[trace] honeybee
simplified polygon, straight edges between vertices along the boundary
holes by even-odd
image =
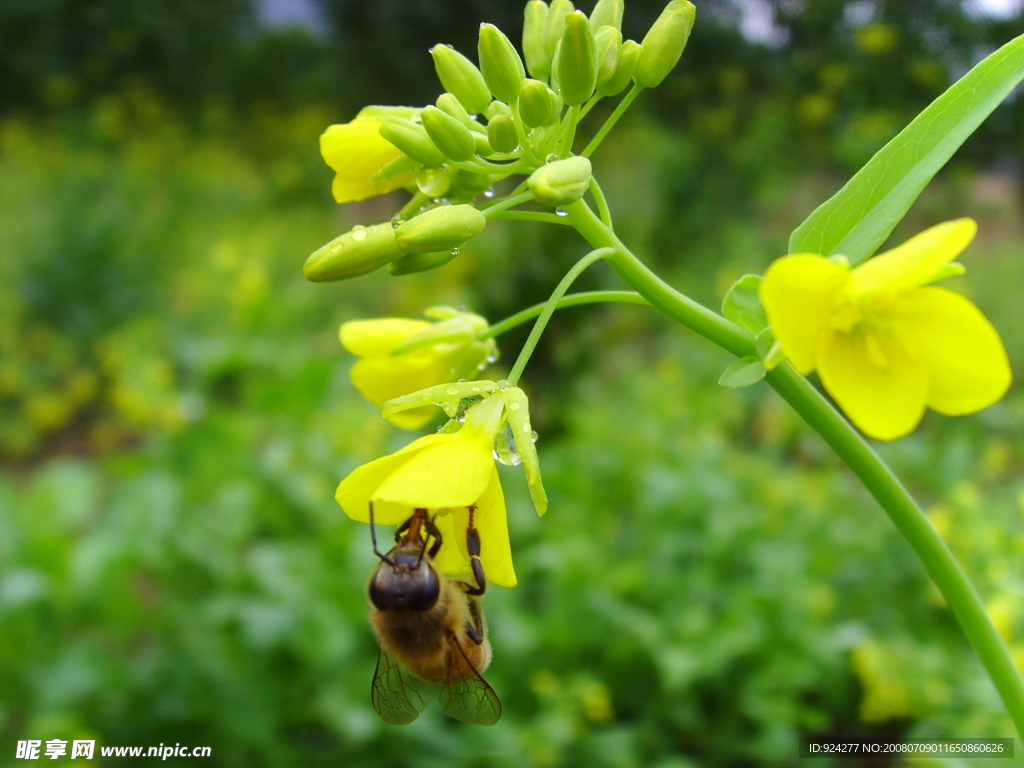
[[[413,722],[426,707],[431,693],[437,696],[445,714],[464,722],[486,725],[497,723],[502,709],[496,693],[480,674],[489,666],[492,654],[480,601],[487,587],[480,557],[480,535],[473,525],[474,506],[469,508],[467,547],[476,585],[442,576],[432,563],[444,541],[426,509],[418,509],[396,530],[396,545],[385,555],[378,550],[371,501],[370,506],[371,539],[380,562],[369,579],[367,591],[371,606],[369,618],[379,643],[379,655],[371,687],[371,703],[385,722],[401,725]]]

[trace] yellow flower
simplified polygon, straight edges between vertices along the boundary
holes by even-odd
[[[493,339],[478,341],[475,334],[489,327],[487,321],[478,315],[458,311],[445,307],[434,307],[424,313],[441,321],[436,323],[402,318],[386,318],[347,322],[340,327],[340,340],[345,349],[361,358],[353,365],[350,375],[354,385],[364,397],[379,406],[389,400],[442,383],[471,377],[487,362],[496,359],[496,345]],[[437,407],[429,405],[388,415],[394,425],[407,429],[418,429],[437,415]]]
[[[336,173],[332,186],[332,193],[338,203],[362,200],[400,188],[415,178],[412,171],[374,182],[370,178],[392,160],[403,154],[379,134],[381,120],[361,114],[348,124],[337,124],[329,126],[320,138],[321,153],[325,161]]]
[[[504,498],[492,452],[497,434],[502,427],[505,399],[499,392],[467,409],[463,426],[457,432],[433,434],[420,438],[394,454],[372,461],[354,470],[337,486],[336,499],[348,517],[361,522],[369,522],[369,502],[373,500],[375,522],[390,525],[401,524],[419,507],[437,514],[435,522],[444,539],[435,564],[442,573],[455,575],[472,572],[465,540],[470,508],[474,508],[473,521],[481,540],[481,562],[488,582],[508,587],[515,586],[517,582],[512,563]]]
[[[856,426],[871,437],[889,441],[904,436],[917,426],[927,407],[947,415],[971,414],[999,400],[1011,384],[1011,373],[1006,353],[996,330],[972,302],[957,293],[928,284],[963,269],[951,263],[973,239],[978,225],[968,217],[936,225],[897,247],[851,270],[845,261],[802,252],[776,260],[767,271],[758,291],[769,321],[785,355],[803,376],[816,369],[823,385]]]

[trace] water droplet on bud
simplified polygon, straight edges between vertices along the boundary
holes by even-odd
[[[509,406],[510,410],[514,410],[512,411],[518,410],[521,408],[521,404],[518,402],[513,401],[515,402],[510,403]]]
[[[448,191],[451,183],[451,179],[446,169],[442,167],[436,168],[428,167],[424,167],[419,169],[416,175],[416,180],[417,186],[423,194],[438,197]]]
[[[531,440],[534,444],[538,441],[539,437],[538,433],[534,430],[531,434]]]
[[[362,225],[355,225],[351,231],[352,238],[358,241],[361,241],[365,239],[367,235],[366,227]]]
[[[447,386],[445,391],[450,395],[456,395],[459,393],[459,389],[456,385],[452,384],[452,385]]]
[[[396,229],[404,223],[405,219],[400,215],[396,215],[392,217],[391,222],[392,229]]]
[[[557,161],[561,159],[558,154],[554,153],[549,153],[545,159],[545,163],[549,164]]]
[[[564,216],[568,216],[568,212],[565,208],[561,207],[557,207],[555,210],[556,215],[564,217]]]
[[[483,191],[484,197],[489,198],[493,198],[495,195],[495,191],[493,187],[489,187]]]
[[[451,252],[452,256],[458,256],[461,251],[460,247],[455,247],[451,249]]]
[[[497,383],[497,388],[502,391],[506,390],[512,385],[506,380],[502,380]]]

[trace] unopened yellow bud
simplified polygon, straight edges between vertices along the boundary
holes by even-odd
[[[547,3],[542,0],[529,0],[524,9],[523,50],[527,69],[532,77],[541,80],[546,80],[550,76],[551,58],[547,53],[544,43],[544,33],[549,11]]]
[[[549,163],[536,170],[529,178],[528,185],[538,203],[553,207],[564,206],[582,198],[589,185],[592,173],[591,162],[587,157],[574,156],[569,158]]]
[[[598,93],[603,96],[614,96],[624,90],[630,83],[643,50],[640,44],[632,40],[625,40],[619,48],[618,58],[615,71],[611,78],[606,82],[599,85],[597,89]]]
[[[442,266],[452,260],[458,253],[458,249],[452,249],[447,251],[416,253],[408,253],[388,264],[388,272],[393,276],[399,276],[427,271]]]
[[[586,15],[580,11],[575,11],[566,17],[564,31],[562,36],[557,69],[557,75],[563,101],[569,106],[580,106],[593,95],[597,78],[597,59],[594,34]]]
[[[401,224],[394,232],[397,247],[404,252],[426,252],[449,251],[460,246],[466,241],[480,234],[486,226],[486,219],[480,211],[471,205],[462,204],[458,205],[444,205],[427,211]]]
[[[430,50],[435,65],[435,69],[445,90],[453,94],[470,114],[480,114],[491,100],[491,94],[480,71],[470,60],[450,46],[438,44]]]
[[[686,44],[694,23],[695,8],[689,0],[671,0],[646,34],[643,41],[643,51],[634,74],[635,81],[646,89],[658,86],[676,65]]]
[[[478,48],[480,66],[485,82],[495,98],[509,104],[514,103],[518,97],[520,85],[525,76],[524,66],[512,43],[495,25],[485,23],[480,25]]]
[[[307,280],[314,282],[326,282],[347,279],[369,273],[403,255],[396,243],[395,232],[389,222],[368,227],[358,225],[348,232],[336,238],[310,255],[303,267],[303,273]]]

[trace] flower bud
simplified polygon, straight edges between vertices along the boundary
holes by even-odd
[[[688,39],[694,22],[695,8],[689,0],[671,0],[643,38],[643,52],[638,62],[634,78],[637,83],[646,88],[652,88],[658,86],[675,66],[679,59]]]
[[[473,134],[476,147],[476,153],[482,157],[489,157],[495,153],[489,142],[487,134],[475,133]]]
[[[624,90],[630,83],[643,50],[640,44],[632,40],[625,40],[619,48],[618,59],[615,71],[611,78],[606,82],[598,86],[598,93],[603,96],[614,96]]]
[[[531,76],[539,80],[546,80],[550,73],[550,57],[546,51],[544,43],[544,35],[545,27],[548,16],[548,6],[544,0],[529,0],[524,9],[523,50],[526,61],[526,66]]]
[[[447,251],[431,252],[417,252],[405,254],[396,260],[388,264],[388,272],[393,276],[399,276],[426,271],[442,266],[452,260],[458,253],[458,249],[452,249]]]
[[[303,273],[307,280],[314,282],[325,282],[346,279],[366,274],[400,257],[402,253],[397,247],[394,229],[389,222],[367,227],[358,225],[348,232],[336,238],[310,255],[303,267]]]
[[[462,162],[468,160],[475,154],[476,144],[471,131],[458,120],[433,106],[427,106],[421,114],[423,127],[434,145],[448,158],[457,162]]]
[[[579,10],[567,15],[561,42],[557,72],[562,98],[567,106],[580,106],[593,95],[596,84],[597,72],[597,62],[594,33],[585,14]]]
[[[453,185],[456,189],[469,195],[471,200],[491,186],[492,180],[491,176],[486,173],[480,173],[464,169],[457,169],[453,175]]]
[[[494,117],[488,124],[488,140],[490,145],[495,152],[504,154],[514,151],[519,145],[519,134],[513,118],[506,115],[501,114]]]
[[[470,114],[479,114],[484,110],[492,98],[480,70],[470,60],[450,46],[439,44],[430,49],[438,76],[445,90],[453,94]]]
[[[438,109],[456,119],[472,131],[481,132],[485,129],[481,124],[472,119],[469,114],[458,99],[453,94],[447,93],[442,93],[435,102]]]
[[[480,25],[478,52],[481,69],[486,84],[495,98],[509,104],[514,103],[518,96],[520,85],[525,76],[524,66],[512,43],[495,25],[485,23]]]
[[[441,166],[446,159],[433,143],[422,126],[406,120],[391,118],[387,118],[381,122],[380,135],[411,158],[428,166]]]
[[[537,202],[547,206],[556,207],[566,205],[582,198],[589,185],[592,173],[591,162],[587,157],[574,156],[569,158],[549,163],[536,170],[529,178],[528,185]]]
[[[503,102],[495,100],[491,102],[485,110],[485,117],[489,120],[493,119],[495,116],[500,115],[512,116],[512,111],[508,105]]]
[[[485,229],[486,219],[480,211],[471,205],[462,204],[458,205],[444,205],[427,211],[401,224],[394,232],[396,244],[404,252],[426,252],[449,251],[460,246],[466,241],[480,234]]]
[[[623,0],[598,0],[593,10],[590,15],[590,23],[595,30],[599,30],[603,26],[611,26],[621,31],[621,26],[624,8],[624,4]]]
[[[542,82],[532,79],[525,79],[520,89],[519,104],[521,119],[526,126],[532,128],[539,127],[546,124],[550,120],[553,106],[549,93],[549,88]]]
[[[379,170],[370,177],[370,181],[375,182],[387,179],[417,170],[421,165],[421,163],[402,153],[387,163]]]
[[[615,73],[618,62],[619,52],[622,44],[621,33],[615,28],[611,26],[602,26],[595,35],[595,41],[598,61],[597,84],[601,85],[610,80]]]
[[[571,0],[552,0],[549,10],[545,27],[544,38],[545,52],[548,60],[553,62],[556,46],[561,39],[564,31],[566,17],[575,10]],[[552,73],[554,72],[552,63]]]

